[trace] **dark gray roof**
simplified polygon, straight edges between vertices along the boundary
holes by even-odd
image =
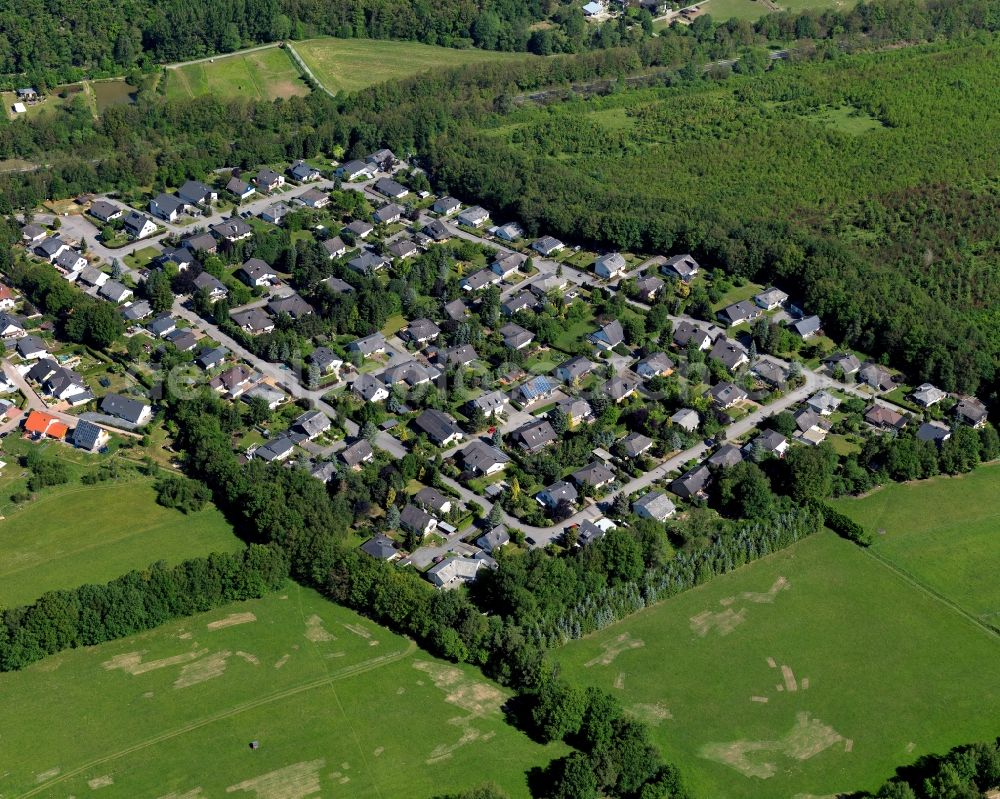
[[[73,441],[75,446],[90,450],[95,449],[101,438],[104,431],[94,423],[81,419],[78,422],[76,427],[73,432]]]
[[[496,447],[477,439],[471,443],[462,451],[461,456],[466,469],[484,474],[498,464],[504,465],[510,462],[510,458]]]
[[[373,457],[374,453],[373,449],[368,441],[364,439],[361,439],[342,450],[339,454],[340,458],[349,466],[357,466],[365,462]]]
[[[512,432],[512,438],[516,441],[525,449],[530,452],[535,452],[558,438],[550,423],[544,419],[532,421]]]
[[[389,560],[395,557],[398,553],[394,543],[389,537],[383,534],[379,534],[371,538],[360,546],[361,550],[372,557],[381,560]]]
[[[119,394],[112,393],[105,396],[100,405],[101,411],[134,424],[138,423],[144,412],[150,406],[133,398],[123,396]]]
[[[444,413],[435,409],[426,409],[416,419],[414,423],[436,443],[440,443],[457,434],[461,436],[461,430],[452,418]]]

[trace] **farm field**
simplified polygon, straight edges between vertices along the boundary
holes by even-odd
[[[1000,630],[1000,585],[996,578],[1000,560],[1000,463],[981,467],[971,473],[957,477],[940,477],[912,483],[888,485],[861,499],[842,499],[834,503],[837,508],[875,533],[872,549],[901,569],[986,623]]]
[[[331,38],[322,38],[293,43],[295,50],[324,86],[333,93],[356,91],[378,83],[409,76],[436,69],[493,61],[526,58],[525,54],[493,52],[475,49],[456,49],[409,42],[382,40],[355,40]]]
[[[845,9],[850,8],[850,4],[844,0],[775,0],[772,7],[767,3],[756,0],[708,0],[700,6],[717,22],[722,22],[734,17],[740,19],[753,21],[770,13],[774,13],[775,9],[795,13],[799,13],[806,10]]]
[[[281,97],[302,96],[309,92],[296,67],[287,53],[282,48],[274,47],[248,53],[217,57],[213,60],[188,64],[166,70],[166,94],[168,98],[194,97],[209,94],[223,98],[243,97],[256,100],[273,100]]]
[[[667,759],[677,762],[695,796],[752,799],[826,796],[879,786],[900,765],[925,754],[997,735],[994,722],[1000,713],[1000,640],[847,541],[825,531],[740,570],[646,610],[585,639],[567,644],[558,658],[570,678],[601,686],[618,695],[624,706],[652,724],[653,735]]]
[[[101,797],[315,797],[425,797],[455,791],[489,777],[515,797],[527,799],[524,771],[562,753],[562,748],[540,746],[504,723],[499,707],[508,695],[473,669],[453,666],[423,653],[414,644],[291,583],[286,592],[212,611],[141,635],[89,649],[61,653],[21,672],[0,675],[0,707],[8,729],[18,729],[18,735],[0,735],[0,796],[86,797],[99,787]]]
[[[243,546],[221,513],[213,505],[189,515],[157,505],[151,479],[142,478],[126,482],[107,482],[89,486],[76,483],[44,489],[38,498],[8,513],[0,524],[0,605],[9,607],[32,602],[46,591],[108,581],[132,569],[144,567],[159,559],[172,563],[213,552],[236,551]]]

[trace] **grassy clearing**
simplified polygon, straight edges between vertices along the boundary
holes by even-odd
[[[213,506],[188,515],[157,505],[151,479],[136,479],[128,483],[112,482],[86,486],[77,483],[46,489],[37,499],[8,515],[0,525],[0,607],[29,603],[46,591],[108,581],[132,569],[144,567],[159,559],[172,563],[218,551],[235,551],[243,546],[221,513]]]
[[[211,61],[188,64],[167,71],[166,93],[169,98],[193,97],[210,94],[224,98],[242,97],[259,100],[271,100],[283,97],[306,95],[309,90],[289,56],[283,49],[275,47],[249,53],[218,57]]]
[[[913,483],[889,485],[861,499],[843,499],[834,503],[837,508],[876,533],[873,549],[896,565],[985,622],[1000,628],[1000,583],[996,578],[996,569],[988,566],[996,563],[997,531],[1000,524],[1000,465],[992,464],[960,477],[941,477]]]
[[[774,11],[771,7],[758,0],[708,0],[701,5],[705,12],[711,15],[716,21],[724,21],[734,17],[753,21]],[[775,5],[782,11],[786,10],[795,13],[811,9],[844,8],[848,5],[844,0],[776,0]]]
[[[525,54],[513,54],[470,49],[458,49],[408,42],[381,40],[354,40],[330,38],[322,38],[294,43],[295,50],[324,86],[332,92],[356,91],[375,84],[432,70],[485,62],[526,58]]]
[[[881,121],[863,111],[848,105],[832,107],[826,107],[804,117],[845,134],[859,136],[874,130],[881,130],[884,126]]]
[[[1000,640],[853,545],[826,531],[726,577],[719,578],[563,649],[560,660],[568,676],[610,689],[634,712],[654,725],[654,736],[668,757],[679,764],[695,795],[732,799],[828,795],[875,787],[892,774],[897,764],[912,762],[924,753],[945,751],[959,743],[992,737],[1000,706]]]
[[[425,654],[411,642],[292,584],[286,593],[223,608],[118,642],[57,655],[18,673],[0,675],[0,703],[5,721],[20,734],[0,737],[0,792],[5,796],[67,797],[89,795],[96,784],[104,797],[223,796],[296,797],[427,797],[460,789],[490,777],[519,799],[527,799],[524,771],[563,752],[559,747],[540,747],[504,723],[500,707],[508,694],[467,667],[456,667]]]

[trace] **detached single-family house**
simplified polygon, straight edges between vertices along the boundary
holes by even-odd
[[[253,258],[247,259],[236,272],[236,276],[245,283],[252,287],[262,287],[270,285],[277,280],[277,273],[265,262],[261,258]]]
[[[168,222],[174,222],[185,210],[186,205],[183,200],[175,196],[163,193],[161,193],[149,202],[149,211],[153,216]]]
[[[271,224],[280,225],[284,218],[294,211],[286,202],[278,202],[269,206],[258,214],[260,219]]]
[[[712,334],[699,326],[685,320],[680,323],[674,330],[673,340],[676,345],[681,348],[687,348],[692,342],[699,350],[704,351],[711,348],[714,340]]]
[[[775,362],[768,359],[760,359],[751,367],[751,372],[772,388],[777,388],[783,386],[789,377],[788,371],[782,366]]]
[[[499,238],[508,242],[514,242],[524,237],[524,230],[517,222],[506,224],[497,228],[494,234]]]
[[[564,244],[557,239],[551,236],[545,236],[535,241],[531,246],[533,250],[543,257],[548,257],[564,249]]]
[[[227,242],[232,243],[250,238],[253,234],[253,228],[245,221],[238,217],[231,217],[231,218],[211,226],[211,231],[222,240]]]
[[[610,350],[620,344],[624,344],[624,333],[621,323],[616,319],[603,325],[595,332],[589,336],[590,341],[601,349]]]
[[[916,435],[918,440],[932,442],[940,447],[943,443],[951,438],[952,433],[950,429],[945,423],[935,421],[921,423]]]
[[[712,388],[709,393],[709,396],[712,401],[719,409],[726,410],[746,400],[749,397],[746,391],[730,382],[721,382]]]
[[[649,379],[654,377],[667,376],[673,373],[675,365],[673,361],[663,352],[656,352],[647,356],[636,364],[635,369],[636,373],[641,377],[645,379]]]
[[[432,211],[443,216],[449,216],[458,211],[461,207],[460,201],[453,197],[447,196],[436,200],[432,207]]]
[[[695,410],[687,408],[682,408],[673,414],[670,418],[671,422],[685,430],[692,433],[697,430],[700,423],[700,419],[698,414]]]
[[[459,213],[456,218],[458,223],[467,227],[478,228],[485,224],[490,218],[489,212],[479,206],[473,206]]]
[[[101,412],[121,419],[133,425],[140,426],[149,422],[152,417],[152,406],[136,399],[118,394],[112,393],[106,395],[102,400],[100,406]]]
[[[709,354],[709,358],[719,360],[731,373],[749,364],[749,352],[740,344],[721,335],[715,342]]]
[[[439,521],[423,510],[412,504],[408,504],[400,514],[400,523],[403,528],[416,534],[424,537],[434,531]]]
[[[731,326],[754,320],[760,317],[763,313],[762,309],[749,300],[745,300],[729,305],[717,314],[717,318],[726,325]]]
[[[375,227],[372,224],[363,220],[354,220],[343,228],[343,231],[348,233],[358,239],[364,239],[372,233]]]
[[[94,453],[98,452],[106,446],[110,438],[109,433],[97,425],[89,421],[81,419],[73,431],[72,440],[75,447]]]
[[[388,203],[374,212],[373,217],[373,221],[377,224],[391,224],[399,221],[405,212],[404,208],[396,203]]]
[[[510,253],[503,255],[498,255],[489,268],[503,279],[508,279],[517,273],[520,268],[527,260],[527,256],[520,253]]]
[[[595,490],[599,490],[609,485],[615,481],[616,477],[614,472],[602,463],[595,461],[580,469],[572,473],[571,477],[576,484],[580,486],[588,486]]]
[[[32,409],[24,421],[24,430],[33,438],[64,440],[68,432],[68,426],[63,422],[53,415]]]
[[[597,367],[594,363],[584,356],[576,356],[558,366],[555,370],[555,376],[560,380],[568,384],[581,380],[591,373]]]
[[[20,338],[26,334],[23,321],[13,314],[6,312],[0,312],[0,338],[6,340]]]
[[[370,179],[372,176],[372,167],[364,162],[359,160],[353,160],[339,166],[335,172],[336,176],[348,181],[352,181],[360,179]]]
[[[582,422],[588,422],[593,421],[594,416],[592,407],[587,400],[577,397],[567,397],[557,403],[556,410],[564,414],[569,425],[573,426]]]
[[[514,393],[514,399],[523,407],[548,397],[556,390],[556,386],[546,375],[537,375],[528,380],[516,389]]]
[[[298,160],[293,163],[289,169],[289,173],[293,180],[300,182],[312,182],[319,181],[322,177],[321,171],[302,160]]]
[[[327,255],[330,260],[340,257],[347,253],[347,248],[340,236],[335,236],[322,242],[322,246]]]
[[[213,302],[226,298],[228,295],[228,290],[220,280],[208,272],[202,271],[194,278],[192,283],[195,290],[205,290],[208,294],[209,299]]]
[[[460,345],[437,351],[435,358],[435,362],[439,365],[446,367],[465,367],[472,363],[478,359],[478,355],[473,346],[469,344]]]
[[[374,460],[374,451],[370,443],[365,439],[361,439],[348,446],[339,453],[339,457],[349,468],[355,471],[359,471],[364,464]]]
[[[861,363],[857,357],[850,353],[837,353],[824,359],[823,363],[832,374],[838,367],[843,371],[845,377],[856,374],[861,367]]]
[[[257,376],[251,369],[241,364],[236,364],[218,375],[210,381],[209,385],[216,391],[227,396],[231,399],[235,399],[243,395],[251,386]]]
[[[389,392],[385,385],[377,378],[370,374],[361,374],[354,382],[351,389],[364,400],[368,402],[381,402],[389,398]]]
[[[627,269],[627,263],[624,258],[620,253],[610,253],[597,258],[594,263],[594,271],[596,275],[604,279],[613,279],[621,275]]]
[[[555,510],[563,501],[571,505],[577,501],[579,495],[576,489],[571,483],[564,481],[558,481],[538,493],[535,498],[538,503],[551,510]]]
[[[314,308],[297,293],[293,293],[288,296],[270,300],[266,307],[269,313],[276,317],[285,314],[296,320],[314,313]]]
[[[988,413],[986,406],[975,397],[960,397],[955,407],[955,413],[957,418],[964,423],[976,428],[981,428],[986,424]]]
[[[313,440],[331,428],[331,421],[322,411],[316,410],[311,410],[304,413],[297,418],[292,425],[292,429],[305,435],[307,439]]]
[[[510,323],[500,328],[499,332],[503,339],[505,346],[511,349],[519,350],[524,348],[531,344],[534,339],[534,334],[528,331],[519,325]]]
[[[419,251],[415,242],[407,238],[403,238],[391,243],[387,248],[389,254],[393,257],[401,260],[415,256]]]
[[[826,390],[821,390],[810,396],[806,401],[806,405],[818,413],[823,416],[830,416],[839,406],[842,402]]]
[[[641,518],[649,519],[660,522],[664,522],[676,512],[676,505],[664,493],[657,491],[650,491],[632,503],[632,508],[634,513]]]
[[[123,303],[129,300],[134,296],[133,291],[123,284],[116,280],[111,279],[105,282],[100,288],[98,292],[99,296],[117,304]]]
[[[928,408],[940,402],[947,397],[947,393],[941,390],[929,383],[924,383],[917,387],[911,394],[911,399],[917,404],[924,408]]]
[[[501,312],[506,316],[513,316],[517,313],[523,311],[529,311],[535,308],[537,304],[537,300],[533,294],[529,291],[523,291],[518,294],[511,297],[501,305]]]
[[[501,281],[501,277],[491,269],[483,269],[472,274],[462,280],[461,285],[462,289],[471,292],[478,291],[491,285],[496,285]]]
[[[639,433],[631,433],[620,442],[622,452],[626,458],[631,459],[637,458],[650,450],[654,443],[652,439]]]
[[[191,253],[203,253],[213,254],[217,252],[218,246],[218,242],[214,236],[208,232],[204,232],[185,238],[181,243],[182,248],[186,249]]]
[[[372,274],[390,265],[390,259],[383,255],[368,251],[364,251],[359,255],[348,262],[348,267],[359,274]]]
[[[685,282],[689,281],[700,271],[700,267],[697,261],[688,253],[669,257],[662,268],[664,273],[680,279]]]
[[[411,321],[403,333],[404,339],[420,345],[423,345],[435,340],[440,334],[440,328],[431,320],[425,318],[422,318]]]
[[[559,438],[548,421],[536,419],[517,429],[511,435],[511,440],[517,444],[529,454],[535,454]]]
[[[201,351],[197,357],[195,363],[204,370],[212,369],[224,363],[230,353],[228,349],[224,347],[216,347],[214,348],[207,348]]]
[[[432,487],[426,486],[420,489],[415,495],[413,500],[421,507],[432,513],[439,515],[444,515],[449,513],[452,509],[452,498]]]
[[[257,190],[263,192],[271,192],[284,186],[285,182],[284,176],[270,169],[265,168],[259,171],[254,180]]]
[[[321,209],[330,204],[330,198],[328,194],[316,188],[310,188],[296,197],[295,202],[310,208],[317,209]]]
[[[670,490],[683,499],[689,499],[696,496],[704,496],[706,489],[711,481],[711,471],[703,464],[695,467],[670,483]]]
[[[190,330],[184,329],[177,329],[164,338],[180,352],[188,352],[194,350],[198,344],[198,338]]]
[[[895,384],[891,375],[885,368],[873,363],[867,363],[858,370],[858,382],[864,383],[877,391],[887,391],[893,388]]]
[[[885,430],[902,430],[907,424],[907,418],[903,415],[888,407],[876,403],[866,410],[864,417],[865,421],[874,427]]]
[[[253,335],[258,335],[272,332],[275,328],[275,322],[265,311],[260,308],[255,307],[231,314],[231,318],[234,323],[246,332]]]
[[[27,246],[33,246],[44,240],[48,235],[47,231],[42,227],[36,224],[29,224],[21,227],[21,238],[23,243]]]
[[[476,545],[486,552],[491,554],[506,545],[510,542],[510,537],[506,527],[502,525],[498,525],[483,535],[476,539]]]
[[[765,453],[779,458],[783,458],[789,446],[789,442],[785,436],[773,430],[766,430],[754,438],[748,446],[750,452],[755,451]]]
[[[416,360],[408,360],[386,369],[381,373],[380,378],[388,386],[404,383],[410,388],[427,383],[437,375],[436,370],[429,369]]]
[[[379,168],[383,171],[389,172],[396,164],[398,160],[393,152],[387,148],[382,148],[366,156],[365,162]]]
[[[757,306],[766,311],[774,310],[783,306],[788,301],[788,295],[779,289],[772,287],[759,293],[754,297],[754,301]]]
[[[465,435],[451,416],[435,409],[426,409],[414,421],[415,426],[426,434],[437,446],[446,447],[462,439]]]
[[[604,394],[617,403],[620,403],[632,396],[636,391],[640,384],[638,380],[626,374],[627,375],[616,375],[604,383],[601,388]]]
[[[474,581],[480,569],[487,565],[482,559],[456,556],[451,556],[432,567],[425,573],[429,581],[436,587],[440,589],[451,589]]]
[[[734,466],[744,460],[744,454],[742,449],[732,444],[727,443],[722,446],[704,462],[707,466],[716,471]]]
[[[100,221],[106,223],[122,217],[124,213],[122,208],[112,203],[105,200],[97,200],[91,204],[88,213]]]
[[[317,347],[309,356],[309,362],[314,367],[322,374],[328,374],[340,368],[343,364],[343,360],[332,350],[326,347]]]
[[[789,326],[791,330],[804,339],[812,338],[821,332],[822,326],[819,316],[813,315],[798,320],[794,322]]]
[[[31,335],[26,335],[17,340],[16,349],[19,356],[25,360],[36,360],[40,358],[50,357],[45,343],[41,338]]]
[[[348,344],[348,351],[358,352],[365,357],[370,357],[373,355],[385,352],[387,346],[385,337],[382,333],[378,332],[366,337],[360,338]]]
[[[446,241],[452,236],[451,231],[440,220],[434,219],[427,223],[422,229],[422,233],[429,239],[438,243]]]
[[[218,197],[217,192],[205,184],[198,181],[190,180],[183,184],[177,192],[180,199],[187,204],[196,205],[209,205],[217,201]]]
[[[360,549],[367,554],[375,559],[390,562],[400,557],[401,553],[397,549],[393,540],[384,534],[379,534],[371,538],[361,545]]]
[[[294,450],[295,442],[291,437],[283,435],[269,441],[256,448],[250,455],[253,459],[261,460],[265,462],[282,462],[291,456]]]
[[[475,439],[460,452],[464,468],[476,474],[487,476],[495,474],[503,470],[510,461],[510,457],[494,446],[490,445],[479,439]]]
[[[168,314],[164,313],[153,320],[147,325],[147,329],[152,335],[163,338],[176,330],[176,321]]]
[[[75,250],[71,249],[67,249],[54,259],[54,265],[59,269],[67,273],[75,273],[87,266],[87,260],[82,254]]]
[[[483,394],[473,399],[468,401],[467,405],[470,410],[481,410],[487,418],[498,417],[504,413],[509,402],[509,398],[502,391],[494,390]]]
[[[406,196],[410,192],[407,188],[391,178],[383,177],[376,181],[373,187],[375,191],[391,199],[400,199]]]
[[[654,301],[658,295],[662,292],[665,286],[664,282],[660,278],[653,276],[647,276],[636,281],[634,293],[633,295],[637,300],[648,303]]]
[[[256,189],[250,184],[236,177],[232,177],[228,182],[226,186],[226,190],[240,201],[244,201],[248,199],[256,193]]]

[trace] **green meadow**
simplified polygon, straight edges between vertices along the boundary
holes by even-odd
[[[167,97],[176,98],[195,97],[209,94],[225,99],[239,97],[257,100],[270,100],[285,97],[306,95],[309,90],[288,54],[282,48],[272,47],[251,52],[219,57],[166,69],[166,91]]]
[[[650,723],[665,757],[679,764],[695,796],[725,799],[803,799],[878,787],[901,764],[912,762],[922,755],[996,735],[995,719],[1000,717],[1000,639],[853,544],[825,531],[733,573],[659,604],[587,638],[567,644],[557,655],[568,677],[612,690],[634,714]]]
[[[53,656],[18,673],[0,674],[0,764],[0,797],[33,797],[99,796],[110,798],[291,797],[419,798],[457,791],[491,778],[517,799],[528,799],[525,771],[565,752],[562,746],[541,747],[505,723],[501,708],[510,693],[484,679],[475,669],[447,664],[419,650],[414,643],[323,599],[316,593],[290,583],[287,591],[225,607],[122,640]]]

